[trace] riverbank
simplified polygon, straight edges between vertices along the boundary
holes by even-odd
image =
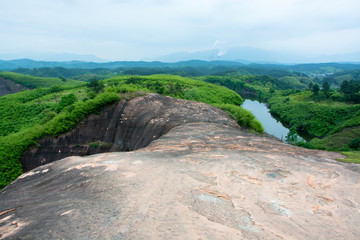
[[[286,137],[290,130],[284,126],[281,122],[276,119],[271,115],[270,111],[266,105],[255,100],[245,99],[244,103],[242,105],[243,108],[252,112],[252,114],[257,118],[255,119],[259,120],[264,128],[264,131],[270,135],[275,137],[283,141],[285,141]]]

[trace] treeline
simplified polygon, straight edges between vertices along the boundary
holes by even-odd
[[[285,90],[289,91],[294,92],[308,88],[308,84],[312,81],[308,77],[298,76],[299,77],[291,76],[279,77],[275,77],[264,75],[241,75],[236,73],[232,73],[225,76],[204,76],[197,78],[197,79],[214,84],[224,86],[235,91],[245,98],[256,99],[262,102],[266,102],[273,95],[276,90]]]
[[[42,68],[35,68],[31,69],[25,68],[19,68],[12,71],[12,72],[39,77],[45,77],[58,78],[62,80],[66,80],[71,79],[81,81],[89,81],[95,78],[99,79],[103,79],[113,77],[117,75],[122,70],[114,70],[102,68],[87,69],[77,68],[52,67],[51,67],[46,67]]]
[[[350,70],[346,71],[343,71],[337,72],[327,76],[321,77],[317,77],[313,80],[321,85],[323,82],[327,82],[335,88],[339,88],[342,82],[346,80],[347,81],[351,81],[351,80],[359,82],[360,80],[360,71],[358,70]]]
[[[341,83],[339,88],[331,88],[331,84],[326,81],[325,80],[320,88],[319,84],[311,82],[309,86],[308,90],[313,92],[314,93],[313,100],[320,101],[326,99],[327,99],[339,102],[345,102],[355,104],[360,103],[360,82],[358,81],[353,80],[347,81],[349,80],[343,80]],[[321,92],[324,94],[319,94],[319,92]]]
[[[359,81],[351,80],[349,81],[345,80],[341,83],[339,91],[344,94],[344,100],[348,102],[356,103],[360,103],[360,92],[359,94],[360,88],[360,83]]]
[[[142,65],[134,63],[133,66],[129,64],[127,66],[114,68],[76,68],[54,67],[30,68],[18,68],[11,71],[14,72],[38,77],[69,78],[82,81],[89,81],[93,78],[104,79],[117,76],[128,75],[137,75],[146,76],[158,74],[168,74],[189,77],[194,77],[208,75],[224,76],[230,73],[233,73],[249,75],[265,75],[278,78],[283,77],[307,77],[304,74],[279,68],[274,68],[273,65],[256,65],[258,64],[245,65],[238,63],[214,62],[192,61],[169,64],[159,64],[152,67],[139,67]]]
[[[46,87],[51,87],[56,85],[59,86],[73,86],[83,84],[82,82],[73,80],[71,79],[60,78],[48,77],[37,77],[26,75],[10,72],[1,72],[0,70],[0,78],[8,79],[20,84],[28,88],[35,89],[33,88]]]

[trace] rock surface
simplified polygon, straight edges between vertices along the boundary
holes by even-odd
[[[22,85],[15,82],[11,80],[2,78],[0,76],[0,97],[9,94],[19,92],[24,90],[28,90],[30,88],[27,88]]]
[[[180,124],[144,148],[129,152],[111,152],[82,157],[73,156],[41,166],[24,174],[3,190],[0,196],[0,238],[9,239],[274,239],[360,239],[360,169],[359,165],[339,163],[333,160],[342,156],[336,153],[310,150],[294,147],[275,140],[251,134],[242,129],[223,122],[216,122],[218,115],[214,115],[211,123],[203,121]]]
[[[123,100],[118,103],[107,108],[97,115],[93,114],[83,121],[73,130],[56,138],[46,138],[40,141],[37,147],[31,149],[25,153],[21,161],[25,172],[42,165],[70,156],[83,156],[97,153],[121,151],[132,151],[147,146],[149,143],[163,135],[174,127],[185,123],[194,122],[212,122],[237,127],[237,123],[224,112],[212,106],[202,103],[182,100],[164,96],[157,94],[148,94],[148,95],[132,99],[128,102]]]

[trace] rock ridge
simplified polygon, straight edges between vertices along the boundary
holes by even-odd
[[[129,152],[112,152],[80,157],[73,156],[41,166],[22,175],[2,191],[0,197],[0,238],[11,239],[217,239],[360,239],[360,207],[360,173],[354,170],[358,165],[340,163],[332,160],[342,156],[336,153],[303,149],[291,146],[281,142],[251,134],[231,126],[212,123],[199,122],[183,124],[173,128],[167,133],[144,148]]]
[[[238,127],[237,123],[224,112],[214,107],[207,104],[173,98],[157,94],[149,94],[146,96],[137,97],[129,101],[123,100],[105,109],[99,114],[93,114],[88,117],[79,124],[72,131],[54,138],[45,138],[39,141],[37,147],[32,148],[24,154],[21,161],[24,171],[28,171],[44,164],[70,156],[82,156],[104,152],[127,151],[132,151],[147,146],[149,143],[163,135],[174,127],[185,123],[194,122],[209,122]]]
[[[239,127],[221,111],[200,103],[173,100],[186,108],[198,109],[195,105],[204,106],[203,113],[195,111],[192,123],[185,115],[187,110],[176,115],[177,123],[163,135],[136,151],[110,152],[85,156],[73,156],[38,167],[22,175],[0,192],[0,239],[187,239],[286,239],[315,240],[336,239],[360,239],[360,165],[337,162],[335,158],[342,158],[342,154],[295,147],[270,138],[254,135]],[[167,105],[172,99],[152,95],[145,97],[155,103],[144,104],[141,97],[125,106],[125,102],[112,106],[113,111],[123,115],[133,111],[139,114],[154,105],[158,106],[156,114],[162,113],[161,100]],[[153,126],[149,129],[144,127],[142,132],[150,132],[163,124],[145,124],[152,120],[145,115],[137,126]],[[139,101],[143,107],[132,111],[129,106],[139,106]],[[173,109],[165,109],[167,116],[172,116]]]

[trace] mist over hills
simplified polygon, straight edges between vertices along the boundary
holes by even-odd
[[[0,55],[0,59],[5,60],[26,59],[31,59],[37,61],[63,62],[66,61],[74,61],[95,62],[107,62],[107,60],[98,57],[94,55],[86,54],[63,53],[47,52],[32,52],[28,51],[30,52],[26,52],[6,53],[8,54],[1,53]]]
[[[108,71],[114,70],[118,71],[122,71],[126,70],[124,74],[133,74],[152,73],[152,74],[165,73],[169,74],[174,71],[183,71],[190,72],[196,75],[216,74],[227,71],[237,71],[241,73],[254,74],[270,74],[271,71],[276,70],[284,71],[299,72],[307,74],[315,72],[318,73],[325,73],[352,70],[360,70],[360,63],[335,63],[337,62],[321,63],[291,64],[265,63],[246,62],[235,61],[215,60],[211,61],[199,60],[193,60],[173,62],[167,62],[153,61],[149,62],[143,61],[118,61],[101,63],[80,61],[64,61],[60,62],[54,61],[37,61],[29,59],[19,59],[15,60],[0,60],[0,71],[13,71],[21,73],[26,73],[21,69],[65,68],[63,69],[97,69],[99,70],[104,69]]]
[[[12,71],[21,68],[31,69],[38,68],[49,68],[60,67],[70,69],[106,69],[110,70],[115,69],[122,71],[126,69],[136,69],[125,74],[141,74],[142,72],[161,73],[171,73],[175,70],[191,72],[194,76],[208,73],[215,74],[231,70],[253,74],[255,72],[250,69],[274,69],[301,72],[307,74],[314,72],[323,74],[328,73],[347,70],[360,70],[360,53],[342,54],[322,56],[301,56],[288,53],[281,53],[257,48],[245,47],[234,47],[228,48],[216,45],[213,49],[190,52],[179,52],[160,57],[147,61],[107,61],[92,55],[82,55],[66,53],[27,53],[23,56],[32,56],[34,57],[11,60],[0,60],[0,71]],[[0,59],[9,59],[9,55],[0,54]],[[256,71],[257,74],[265,74],[264,71]],[[40,61],[34,59],[45,59]],[[145,71],[138,69],[148,69]]]
[[[253,64],[251,63],[262,64],[290,65],[310,63],[327,63],[331,62],[342,63],[360,63],[360,52],[322,55],[316,54],[310,55],[302,54],[298,54],[282,51],[275,51],[258,48],[237,46],[233,47],[219,46],[215,46],[210,49],[188,52],[184,51],[171,53],[166,55],[155,57],[150,57],[135,61],[120,60],[111,61],[100,58],[94,55],[90,55],[67,53],[41,52],[25,52],[0,54],[0,70],[8,70],[20,67],[31,68],[47,67],[88,68],[102,67],[107,68],[130,67],[159,67],[170,66],[169,64],[192,66],[207,64],[203,61],[218,65],[233,65],[238,66],[242,64]],[[119,60],[123,56],[118,56]]]
[[[147,62],[139,61],[135,62],[129,61],[124,61],[108,62],[102,63],[83,61],[38,61],[30,59],[18,59],[14,60],[0,60],[0,70],[12,70],[18,68],[36,68],[53,67],[76,68],[83,68],[85,69],[98,68],[115,69],[121,67],[160,67],[167,64],[159,62]]]
[[[216,48],[208,50],[189,52],[180,52],[174,53],[160,57],[156,60],[167,62],[172,62],[185,61],[195,59],[207,61],[219,60],[230,61],[236,61],[244,63],[265,63],[288,64],[313,63],[336,62],[360,62],[360,52],[357,52],[345,54],[314,55],[303,55],[290,53],[271,51],[259,48],[245,47],[232,47],[230,48]]]
[[[246,47],[232,47],[234,48],[227,49],[217,48],[206,50],[190,52],[179,52],[170,54],[159,58],[158,60],[166,62],[172,62],[185,61],[193,59],[208,61],[220,60],[227,61],[236,61],[244,63],[258,62],[259,63],[263,62],[272,63],[285,63],[291,60],[291,56],[287,56],[283,54],[280,54],[275,52],[262,49]]]

